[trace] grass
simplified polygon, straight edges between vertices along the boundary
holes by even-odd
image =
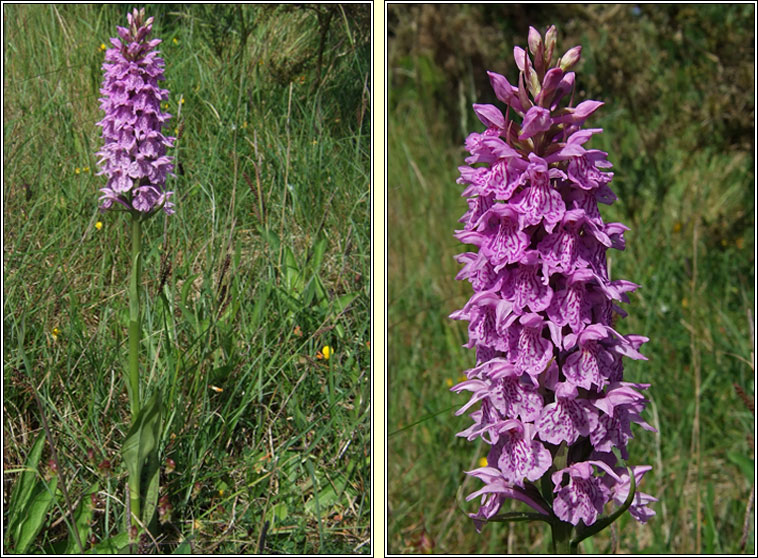
[[[643,348],[649,362],[626,362],[625,379],[651,384],[646,418],[659,432],[635,431],[629,446],[631,463],[653,465],[640,489],[658,497],[657,516],[643,527],[627,515],[608,530],[580,545],[585,553],[753,553],[755,532],[751,493],[754,489],[754,416],[739,394],[754,398],[754,165],[751,146],[740,144],[719,133],[720,115],[701,121],[683,108],[702,100],[702,83],[716,83],[715,75],[701,75],[697,84],[685,79],[704,58],[695,49],[674,65],[659,67],[652,83],[630,79],[630,99],[609,96],[599,87],[583,95],[607,101],[590,125],[606,130],[592,139],[592,147],[607,150],[616,174],[611,185],[621,199],[611,207],[600,206],[605,222],[620,221],[629,226],[626,251],[609,254],[613,278],[625,278],[643,286],[626,306],[629,316],[617,324],[622,332],[643,334],[651,339]],[[454,105],[488,101],[486,89],[475,86],[474,74],[493,66],[470,65],[457,90],[450,88],[449,72],[455,72],[444,53],[459,52],[459,67],[467,64],[468,35],[457,32],[463,44],[436,44],[427,37],[417,46],[403,33],[410,28],[424,38],[424,23],[445,30],[444,10],[449,10],[451,26],[478,8],[395,8],[389,19],[396,24],[390,39],[388,139],[388,506],[388,550],[392,553],[415,552],[525,554],[550,552],[550,536],[543,524],[488,524],[480,536],[465,515],[478,505],[462,498],[482,485],[462,474],[487,454],[485,448],[454,436],[471,423],[453,412],[468,399],[448,392],[473,362],[473,353],[461,347],[467,340],[466,324],[447,319],[472,295],[468,283],[453,280],[459,268],[452,256],[466,250],[451,236],[466,208],[456,170],[465,157],[457,121],[441,108],[439,99],[449,92]],[[582,42],[584,62],[576,70],[580,88],[595,78],[586,75],[601,64],[601,42],[614,33],[601,27],[583,37],[564,38],[560,20],[551,19],[559,28],[559,48]],[[653,59],[662,60],[666,44],[645,26],[629,30],[654,34],[644,45]],[[497,63],[510,60],[510,35],[505,35]],[[643,107],[648,120],[640,126],[633,106]],[[481,25],[498,27],[503,21],[488,16]],[[524,27],[513,40],[522,45],[527,35]],[[643,89],[647,86],[660,92],[652,101]],[[466,116],[470,132],[483,127]],[[493,29],[486,28],[471,35],[486,37]],[[506,69],[511,83],[516,83],[513,67]],[[515,502],[504,511],[527,509]],[[565,27],[583,28],[574,20]]]
[[[142,368],[143,397],[159,392],[166,410],[160,443],[161,493],[173,507],[157,538],[158,552],[193,551],[203,553],[370,553],[370,364],[369,77],[368,6],[161,6],[145,7],[156,19],[153,36],[163,39],[172,134],[177,136],[174,216],[153,218],[144,230]],[[57,473],[52,470],[51,449],[46,442],[35,479],[67,488],[69,503],[58,488],[29,552],[70,551],[73,509],[85,550],[122,533],[125,471],[118,454],[129,420],[125,384],[129,231],[125,215],[97,212],[97,195],[105,179],[96,175],[102,49],[124,20],[129,6],[81,6],[4,5],[4,329],[4,521],[19,513],[8,506],[13,488],[23,476],[23,465],[47,421],[57,457]],[[5,532],[5,550],[12,551],[15,543]]]

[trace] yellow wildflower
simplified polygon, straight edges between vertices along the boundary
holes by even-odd
[[[485,457],[481,457],[479,460],[479,466],[482,467],[486,467],[488,464],[487,458]]]
[[[105,44],[103,43],[101,43],[100,48],[101,51],[105,51],[107,48]]]
[[[79,167],[76,167],[75,170],[75,174],[80,174],[81,170]]]
[[[54,327],[51,332],[51,335],[54,341],[57,341],[59,335],[60,335],[61,332],[58,327]]]
[[[95,224],[95,228],[98,230],[101,230],[103,226],[103,223],[101,221],[97,221]]]
[[[174,39],[172,40],[173,44],[178,45],[179,43],[177,39],[176,38],[172,38]]]
[[[321,351],[318,351],[316,355],[317,359],[321,359],[328,360],[333,353],[332,347],[328,346],[324,346]]]
[[[453,381],[451,378],[447,378],[445,381],[447,387],[452,387],[454,382]]]

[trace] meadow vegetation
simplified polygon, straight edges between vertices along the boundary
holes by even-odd
[[[155,5],[146,5],[166,66],[170,135],[176,136],[176,176],[167,182],[175,193],[176,215],[152,219],[144,228],[141,370],[144,398],[158,392],[167,410],[160,440],[162,521],[155,539],[146,543],[150,552],[251,553],[370,553],[370,541],[370,49],[370,5]],[[4,9],[3,326],[4,550],[55,553],[80,550],[73,533],[77,530],[84,550],[115,551],[124,546],[124,468],[118,451],[130,424],[125,382],[130,220],[123,214],[97,212],[99,191],[106,179],[95,175],[100,138],[98,101],[104,46],[126,20],[129,5],[5,5]]]
[[[467,339],[466,324],[447,318],[471,296],[470,284],[453,279],[460,267],[452,257],[466,249],[452,236],[466,207],[457,171],[466,156],[462,141],[469,132],[483,129],[470,107],[473,102],[497,104],[485,70],[500,72],[517,84],[518,70],[511,64],[513,44],[525,46],[529,24],[542,31],[555,23],[560,53],[577,44],[583,45],[575,98],[606,102],[586,125],[605,129],[588,145],[608,152],[616,174],[610,185],[620,198],[612,207],[601,205],[604,220],[628,224],[626,251],[609,251],[612,279],[623,278],[642,285],[625,308],[630,315],[617,323],[620,331],[650,337],[642,349],[649,361],[626,362],[626,380],[651,384],[645,417],[658,433],[634,429],[629,461],[653,465],[640,489],[658,497],[655,518],[643,526],[627,515],[603,533],[580,544],[583,553],[754,553],[754,235],[754,7],[750,5],[593,5],[508,5],[474,6],[391,5],[388,14],[389,91],[388,168],[388,547],[390,552],[481,553],[538,553],[550,550],[549,534],[544,524],[490,524],[479,536],[465,514],[479,506],[462,498],[482,485],[462,472],[477,467],[486,450],[472,451],[472,444],[454,435],[469,426],[470,420],[453,414],[469,397],[448,392],[474,362],[473,352],[462,347]],[[515,502],[503,511],[527,509]]]

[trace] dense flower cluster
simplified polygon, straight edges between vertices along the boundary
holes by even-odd
[[[504,115],[496,106],[475,104],[473,109],[487,130],[467,136],[468,165],[459,168],[469,208],[455,237],[478,249],[456,257],[464,266],[456,278],[469,280],[475,292],[466,305],[450,317],[468,321],[469,347],[476,349],[476,366],[467,371],[467,379],[451,389],[474,393],[459,415],[479,401],[481,406],[470,414],[474,424],[459,434],[471,440],[481,437],[490,447],[486,466],[467,473],[485,482],[485,486],[468,497],[482,496],[482,506],[474,518],[478,527],[497,513],[506,498],[519,499],[541,513],[575,524],[593,525],[607,502],[624,503],[630,488],[629,470],[619,464],[616,452],[626,461],[631,422],[653,430],[640,416],[647,400],[638,392],[650,385],[624,382],[622,358],[645,359],[638,349],[648,339],[638,335],[622,335],[614,329],[615,315],[626,315],[619,306],[638,285],[610,278],[605,254],[608,248],[624,250],[624,224],[603,222],[597,203],[611,204],[616,198],[608,185],[612,177],[606,152],[583,147],[600,128],[581,129],[584,121],[603,104],[589,99],[573,106],[575,74],[569,70],[580,60],[581,47],[577,46],[555,59],[556,29],[551,26],[543,37],[532,27],[528,36],[529,52],[515,46],[514,55],[519,71],[519,86],[512,86],[503,75],[488,73],[497,98],[509,107]],[[629,512],[642,523],[656,513],[645,506],[656,499],[637,491]],[[551,494],[541,493],[536,481],[548,475]],[[637,482],[650,467],[639,466],[631,468]],[[514,112],[521,121],[509,119]]]
[[[162,135],[162,126],[172,116],[161,111],[160,102],[168,98],[168,91],[159,87],[158,82],[165,79],[163,73],[163,62],[155,48],[162,40],[158,39],[147,40],[152,29],[153,17],[144,20],[144,10],[135,11],[127,15],[129,28],[119,26],[117,30],[120,38],[111,38],[112,47],[105,52],[104,79],[101,89],[100,107],[106,115],[97,125],[102,127],[103,147],[97,154],[100,158],[100,173],[109,177],[106,186],[101,189],[101,210],[107,210],[115,201],[131,211],[150,213],[162,208],[170,215],[174,212],[170,197],[174,192],[165,191],[165,179],[173,169],[172,158],[166,155],[166,147],[173,147],[173,138]]]

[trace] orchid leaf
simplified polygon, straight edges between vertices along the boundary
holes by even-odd
[[[192,537],[184,539],[176,548],[171,554],[176,554],[187,555],[192,554],[192,550],[191,541]]]
[[[316,274],[321,266],[328,243],[326,237],[321,236],[314,244],[309,255],[308,261],[306,262],[312,273]]]
[[[510,522],[533,521],[543,521],[547,523],[551,523],[551,517],[537,512],[507,512],[507,513],[495,515],[487,520],[489,522]]]
[[[159,488],[160,466],[157,452],[152,452],[148,459],[146,469],[147,487],[145,495],[142,516],[143,523],[150,529],[152,529],[152,524],[155,518],[155,512],[157,507],[159,492]]]
[[[8,509],[9,515],[7,533],[12,536],[14,540],[18,541],[19,533],[18,528],[26,515],[26,511],[35,486],[37,483],[37,468],[40,460],[45,438],[43,434],[40,433],[26,459],[24,470],[14,485]]]
[[[752,482],[755,477],[754,473],[755,467],[755,463],[753,459],[744,454],[735,451],[727,452],[727,458],[739,468],[745,479]]]
[[[125,532],[122,532],[101,542],[92,548],[86,551],[86,554],[118,554],[128,547],[129,543],[129,534]]]
[[[161,408],[160,399],[156,391],[140,410],[129,431],[122,447],[122,455],[130,475],[137,477],[146,458],[157,446],[159,437]]]
[[[55,499],[58,477],[56,476],[47,484],[40,482],[36,484],[24,513],[24,517],[19,523],[17,527],[17,536],[15,548],[15,552],[21,554],[26,553],[29,547],[39,533],[44,524],[49,509]]]
[[[161,399],[157,391],[140,410],[135,418],[122,446],[122,456],[128,472],[130,479],[140,479],[142,468],[146,459],[157,449],[160,435],[161,421]],[[153,484],[154,471],[147,481]],[[145,507],[145,512],[148,512],[149,501]],[[148,484],[148,491],[151,491],[151,484]]]

